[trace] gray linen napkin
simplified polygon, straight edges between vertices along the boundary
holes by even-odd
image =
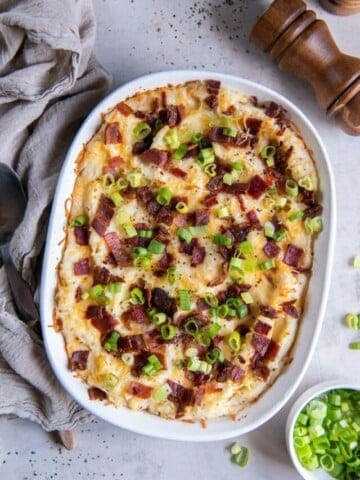
[[[28,204],[24,219],[16,232],[11,245],[12,258],[23,277],[31,286],[37,300],[42,247],[45,239],[49,209],[60,168],[69,144],[80,124],[81,120],[104,94],[109,85],[109,78],[91,54],[95,37],[95,22],[91,0],[0,0],[0,129],[1,161],[11,165],[22,179],[28,198]],[[90,415],[79,407],[64,391],[55,378],[47,361],[42,342],[31,329],[16,316],[3,266],[0,270],[0,414],[12,414],[38,422],[46,431],[69,429],[90,419]]]

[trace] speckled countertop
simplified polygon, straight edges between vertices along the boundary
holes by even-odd
[[[241,443],[249,447],[251,456],[248,466],[243,471],[231,463],[228,448],[231,441],[197,444],[164,441],[133,434],[98,421],[77,430],[79,445],[75,451],[69,453],[56,442],[54,436],[43,432],[37,425],[18,419],[0,418],[0,479],[9,480],[51,479],[72,480],[80,479],[169,480],[228,480],[233,477],[251,480],[300,480],[286,452],[284,431],[287,412],[298,394],[319,381],[337,378],[360,381],[359,353],[347,350],[347,345],[354,337],[354,333],[343,326],[342,319],[347,310],[360,311],[360,273],[350,267],[351,256],[360,253],[360,192],[359,183],[360,173],[359,138],[350,137],[339,131],[332,121],[327,120],[316,104],[308,87],[283,73],[264,55],[248,44],[248,32],[256,17],[269,2],[252,0],[94,0],[98,21],[97,54],[105,66],[113,75],[115,86],[145,73],[168,69],[204,69],[234,74],[262,83],[280,92],[302,108],[318,129],[330,154],[336,180],[338,219],[336,251],[331,290],[324,326],[318,347],[309,369],[298,391],[283,410],[265,425],[241,438]],[[349,17],[335,17],[323,12],[315,0],[307,1],[329,24],[340,47],[352,54],[360,55],[360,15]]]

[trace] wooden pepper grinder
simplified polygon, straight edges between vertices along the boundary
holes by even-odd
[[[360,58],[347,55],[340,51],[335,43],[325,22],[316,18],[315,12],[307,9],[306,4],[301,0],[275,0],[259,19],[250,33],[250,40],[262,50],[269,53],[270,57],[278,63],[280,69],[287,71],[308,82],[312,85],[318,102],[326,111],[328,115],[335,116],[342,129],[352,135],[360,135]]]
[[[337,15],[351,15],[360,12],[360,0],[320,0],[321,5],[328,11]]]

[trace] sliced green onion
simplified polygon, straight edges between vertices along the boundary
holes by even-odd
[[[199,164],[200,165],[204,167],[209,164],[211,164],[215,162],[215,154],[213,148],[203,148],[205,149],[201,149],[197,160]]]
[[[89,294],[90,298],[95,299],[96,299],[104,295],[104,288],[102,285],[98,284],[96,284],[90,289]]]
[[[108,352],[117,351],[118,349],[118,341],[120,337],[120,333],[116,331],[113,331],[110,336],[106,341],[104,345],[104,349]]]
[[[132,256],[133,258],[142,257],[146,257],[148,254],[148,252],[146,248],[142,247],[133,247],[132,250]]]
[[[202,133],[198,132],[196,133],[195,133],[191,136],[190,143],[195,144],[201,141],[202,139]]]
[[[274,157],[270,156],[271,157],[266,158],[266,160],[265,160],[268,167],[272,167],[276,164],[275,163]]]
[[[195,348],[192,347],[188,348],[185,352],[185,356],[188,357],[194,357],[194,356],[196,357],[198,353],[198,350]]]
[[[269,238],[273,238],[275,233],[275,227],[273,223],[269,221],[266,221],[264,224],[264,235]]]
[[[257,265],[257,263],[255,259],[251,258],[246,258],[248,259],[243,260],[243,270],[246,272],[252,273],[256,271]]]
[[[186,290],[179,290],[179,301],[180,309],[184,311],[189,311],[191,310],[190,297],[189,292]]]
[[[121,292],[122,284],[118,282],[112,282],[114,283],[109,283],[106,287],[106,291],[111,294],[116,294]]]
[[[230,216],[229,211],[227,207],[220,207],[216,209],[216,215],[220,218],[225,218]]]
[[[212,238],[212,242],[217,245],[224,246],[228,247],[231,246],[232,242],[231,238],[229,236],[221,234],[214,234]]]
[[[207,164],[204,168],[204,172],[210,177],[215,177],[216,175],[216,168],[217,168],[215,163],[209,163],[211,164]]]
[[[115,180],[114,176],[110,173],[105,173],[101,178],[101,182],[102,188],[107,189],[110,187],[113,187],[115,184]]]
[[[161,335],[164,340],[170,340],[174,338],[176,334],[176,327],[172,325],[168,324],[164,324],[166,325],[162,325],[160,331],[161,331]]]
[[[178,277],[178,273],[175,267],[169,267],[167,270],[167,275],[166,273],[167,281],[169,284],[170,285],[174,285]]]
[[[179,160],[183,159],[187,152],[187,148],[185,145],[181,144],[175,151],[174,153],[173,151],[172,158],[175,160]]]
[[[136,287],[137,288],[132,289],[130,293],[131,301],[131,303],[136,304],[144,304],[145,302],[145,297],[144,293],[140,288]]]
[[[188,358],[187,367],[188,370],[194,372],[200,371],[201,364],[201,360],[197,357],[196,356],[192,356]]]
[[[166,314],[162,312],[158,312],[160,313],[154,313],[156,314],[152,315],[151,319],[154,324],[158,326],[163,324],[166,322],[167,318]]]
[[[110,198],[114,204],[114,205],[118,207],[122,204],[123,200],[123,198],[119,192],[116,191],[110,194]]]
[[[123,226],[124,229],[128,237],[134,237],[138,235],[138,233],[134,226],[130,223],[125,223]]]
[[[243,283],[244,279],[244,271],[240,269],[234,268],[230,268],[229,275],[231,279],[234,283],[239,284]]]
[[[287,202],[287,198],[285,197],[276,197],[275,200],[275,206],[280,208],[284,208]]]
[[[231,333],[230,333],[227,338],[227,342],[232,351],[238,352],[240,350],[241,346],[241,338],[239,332],[235,331]]]
[[[234,170],[238,172],[243,172],[245,169],[245,167],[243,163],[237,162],[236,162],[232,163],[232,165],[233,170]]]
[[[231,174],[233,173],[225,173],[222,179],[224,184],[225,183],[227,185],[232,185],[236,180],[236,178]]]
[[[317,216],[311,219],[311,225],[313,233],[318,233],[322,231],[323,230],[323,226],[322,217],[318,216]]]
[[[206,303],[211,307],[217,307],[219,302],[219,301],[215,294],[214,294],[210,292],[206,292],[208,293],[205,293],[204,297],[203,297]]]
[[[76,226],[83,226],[87,223],[88,219],[86,215],[78,215],[71,221],[70,226],[72,228]]]
[[[207,332],[206,333],[210,338],[211,339],[215,338],[218,333],[221,329],[221,325],[217,324],[218,323],[214,323],[203,333]]]
[[[273,239],[276,241],[274,242],[279,242],[283,240],[287,237],[287,230],[283,228],[282,228],[276,232],[275,233],[273,237]]]
[[[265,261],[259,264],[259,266],[260,270],[268,270],[272,269],[276,267],[276,263],[275,259],[272,259]]]
[[[239,250],[240,254],[245,256],[249,254],[253,253],[253,248],[251,242],[247,240],[246,240],[242,242],[241,241],[239,248]]]
[[[162,365],[158,358],[154,355],[150,355],[147,359],[147,364],[141,368],[143,373],[149,376],[151,376],[158,372],[158,371],[162,369]]]
[[[183,214],[187,213],[189,209],[187,204],[185,202],[181,201],[177,203],[175,207],[178,212]]]
[[[206,225],[198,225],[200,226],[189,227],[189,230],[192,236],[199,236],[204,235],[207,233],[207,229]]]
[[[297,211],[295,212],[288,217],[289,221],[295,221],[301,219],[303,217],[304,213],[303,211]]]
[[[237,257],[231,257],[229,264],[229,268],[232,269],[242,269],[243,267],[243,259],[241,259]]]
[[[360,269],[360,256],[355,256],[353,262],[353,267],[357,269]]]
[[[170,129],[164,136],[164,140],[168,147],[175,150],[176,149],[180,146],[180,141],[178,135],[178,133],[176,129]]]
[[[224,356],[222,352],[219,348],[218,349],[217,347],[212,350],[207,352],[206,357],[205,357],[207,362],[212,365],[213,364],[217,362],[217,361],[222,362],[224,361]]]
[[[211,338],[207,331],[198,331],[193,334],[195,341],[201,345],[208,347],[210,346],[211,342]]]
[[[126,178],[132,188],[137,188],[141,186],[142,180],[142,176],[141,172],[135,171],[136,172],[131,172],[127,174]]]
[[[360,341],[354,341],[356,342],[352,342],[349,344],[349,348],[353,350],[360,350]]]
[[[236,310],[237,316],[241,319],[242,319],[247,316],[249,311],[248,308],[246,304],[243,304],[236,308]]]
[[[157,240],[154,239],[153,238],[147,248],[148,252],[149,252],[153,254],[161,254],[163,253],[165,249],[165,245]]]
[[[172,194],[168,187],[162,187],[158,192],[157,196],[156,197],[156,201],[161,205],[169,205],[170,202],[172,198]]]
[[[254,302],[254,300],[250,292],[242,292],[241,295],[241,297],[245,304],[250,304]]]
[[[139,237],[150,239],[152,237],[153,233],[151,230],[138,230],[137,233]]]
[[[223,135],[235,138],[237,134],[237,130],[230,127],[225,127],[222,129],[222,133]]]
[[[298,194],[298,187],[297,183],[293,180],[291,179],[287,179],[286,182],[285,189],[286,187],[286,192],[289,196],[296,197]]]
[[[125,211],[120,211],[122,210],[118,211],[115,217],[115,222],[117,226],[121,226],[125,223],[129,222],[130,218],[129,214]]]
[[[189,319],[184,325],[184,329],[186,333],[188,333],[192,335],[199,331],[199,328],[195,320],[193,319]]]
[[[187,243],[190,243],[193,237],[189,229],[181,227],[177,231],[177,236],[183,240]]]
[[[314,189],[313,183],[311,177],[309,176],[304,176],[298,181],[298,185],[308,191],[313,191]]]
[[[233,454],[232,459],[235,464],[240,467],[244,468],[247,464],[249,460],[249,452],[247,448],[243,446],[239,452],[235,454]]]
[[[140,270],[145,271],[149,270],[149,269],[151,265],[151,259],[147,257],[143,256],[142,257],[138,257],[134,259],[133,265]]]
[[[140,122],[135,126],[133,130],[133,134],[136,140],[142,140],[146,138],[151,132],[151,128],[150,125],[144,122]]]
[[[127,180],[124,178],[121,177],[117,179],[115,184],[115,188],[120,191],[125,189],[128,188],[129,185]]]
[[[157,401],[161,401],[166,400],[171,391],[169,386],[166,384],[164,384],[153,391],[153,398]]]
[[[270,157],[274,157],[274,156],[276,152],[276,147],[269,145],[267,146],[265,146],[261,149],[260,154],[261,158],[266,159],[267,159]]]
[[[360,321],[359,316],[353,313],[348,313],[345,318],[345,322],[347,327],[351,329],[355,329],[356,330],[360,328]]]

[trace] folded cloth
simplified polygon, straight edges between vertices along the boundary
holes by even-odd
[[[70,142],[84,117],[105,92],[109,85],[109,77],[97,62],[92,53],[95,37],[95,21],[91,0],[0,0],[0,143],[2,151],[1,160],[14,168],[22,180],[28,199],[28,204],[23,221],[15,233],[10,247],[14,263],[31,287],[37,300],[42,247],[45,239],[49,209],[60,168]],[[0,414],[12,414],[38,422],[46,431],[69,429],[88,420],[92,417],[67,395],[55,378],[48,363],[41,339],[23,322],[16,315],[3,266],[0,270]]]

